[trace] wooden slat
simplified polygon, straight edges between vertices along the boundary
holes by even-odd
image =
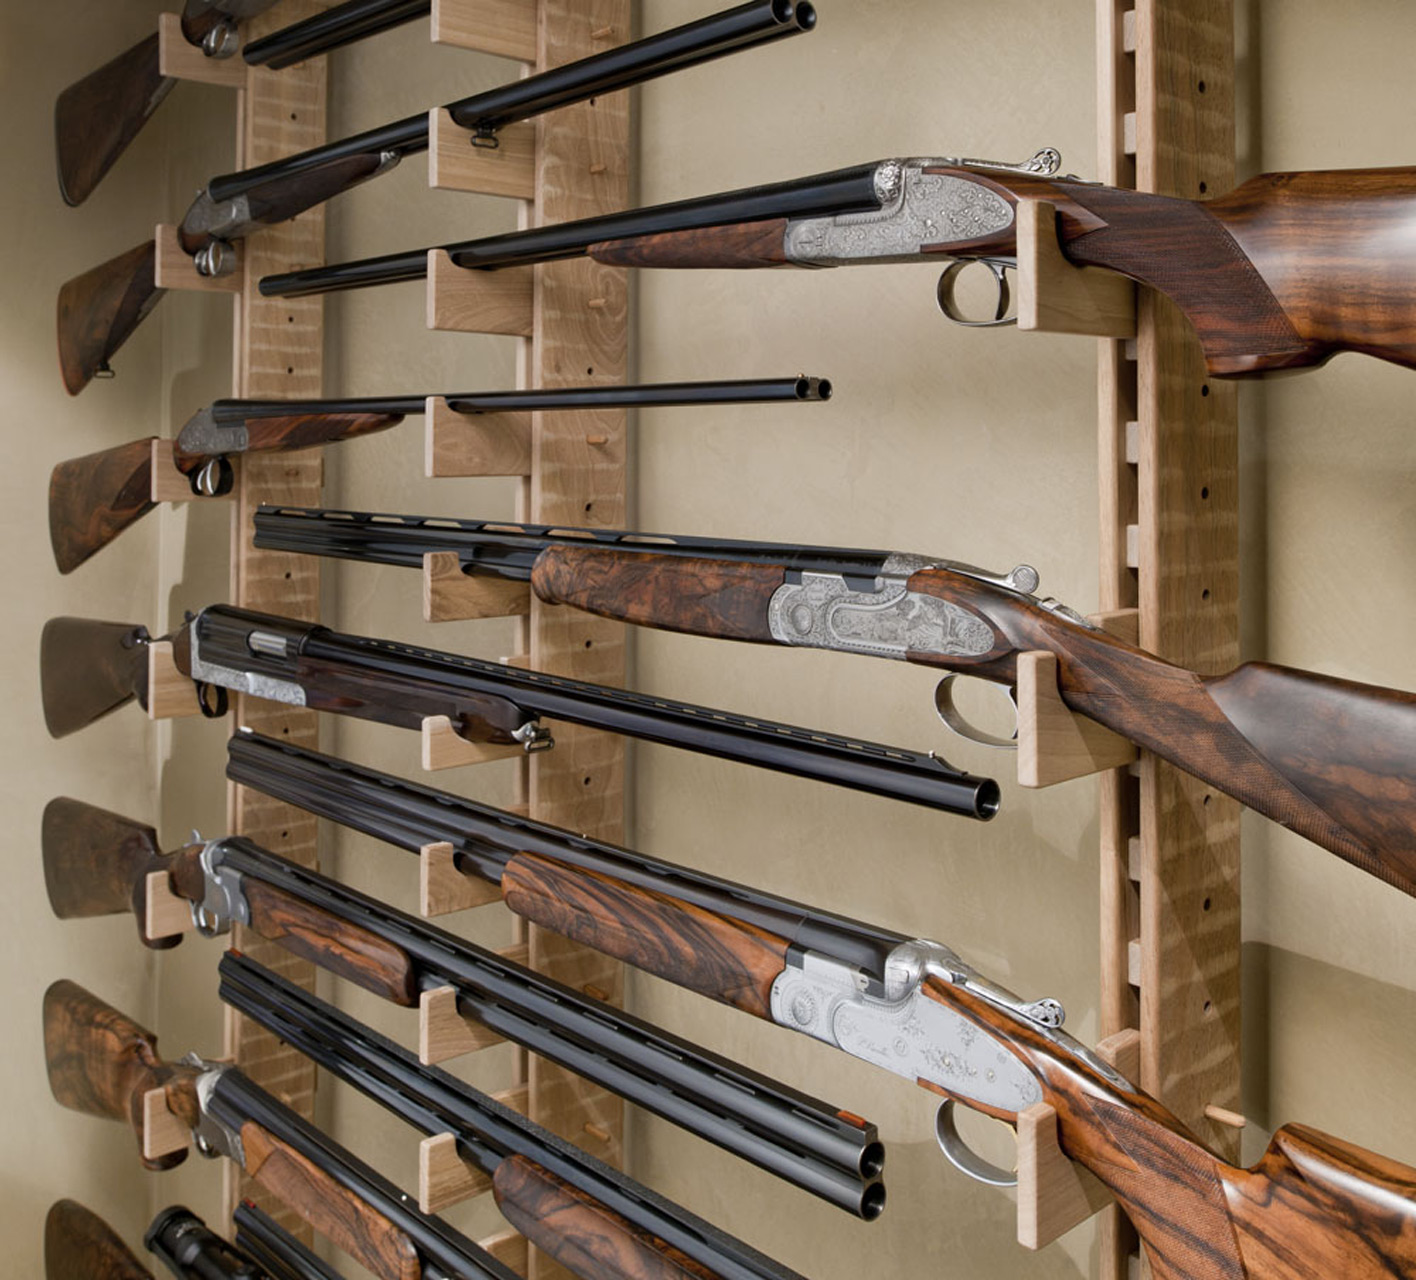
[[[533,63],[537,56],[536,0],[432,0],[431,21],[431,37],[433,41]]]
[[[496,146],[474,144],[472,132],[457,125],[446,108],[436,108],[429,112],[429,145],[428,158],[430,187],[521,199],[531,199],[534,194],[535,172],[535,126],[530,122],[515,123],[501,130],[495,136]]]

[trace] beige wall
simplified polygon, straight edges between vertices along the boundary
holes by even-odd
[[[0,924],[9,976],[0,993],[14,1043],[0,1070],[9,1097],[0,1221],[17,1274],[39,1274],[39,1222],[54,1197],[84,1198],[135,1243],[153,1209],[179,1198],[212,1215],[220,1202],[217,1169],[195,1162],[163,1178],[138,1175],[127,1133],[62,1111],[47,1098],[39,1047],[39,997],[50,978],[70,975],[150,1022],[169,1053],[220,1046],[210,944],[146,954],[127,920],[62,923],[49,919],[36,855],[39,812],[61,792],[157,822],[166,844],[223,824],[220,730],[192,721],[152,729],[134,712],[58,744],[45,736],[35,693],[34,656],[43,619],[64,611],[165,624],[225,591],[224,511],[155,515],[69,579],[58,578],[43,541],[45,476],[57,459],[174,428],[227,385],[229,313],[220,299],[172,296],[116,361],[120,376],[70,401],[60,389],[52,353],[52,301],[60,281],[140,240],[157,217],[177,218],[200,180],[230,165],[230,101],[187,85],[85,208],[64,210],[53,185],[48,114],[57,89],[150,29],[156,3],[55,0],[40,13],[12,4],[0,9],[0,60],[12,153],[1,217],[0,363],[14,419],[4,480],[12,643],[0,673],[13,728],[0,751],[0,792],[17,846]],[[998,567],[1036,563],[1047,591],[1086,611],[1096,600],[1094,352],[1088,340],[949,328],[934,311],[932,270],[894,267],[852,272],[644,274],[637,282],[638,373],[646,380],[817,373],[837,383],[830,405],[645,414],[636,429],[639,528],[916,550]],[[655,202],[897,154],[961,153],[1016,160],[1049,143],[1083,176],[1094,173],[1091,11],[1086,3],[824,0],[817,33],[655,85],[642,93],[640,199]],[[666,749],[636,748],[633,830],[639,848],[947,944],[1023,993],[1058,995],[1083,1041],[1096,1033],[1096,788],[1088,781],[1034,794],[1006,785],[1006,812],[985,826]],[[1244,394],[1244,654],[1407,688],[1412,680],[1410,373],[1349,356],[1327,369]],[[1402,1090],[1416,1048],[1412,903],[1257,818],[1245,823],[1245,1098],[1252,1158],[1278,1123],[1300,1118],[1407,1160],[1416,1159],[1416,1124]],[[985,1276],[1086,1275],[1092,1246],[1088,1228],[1036,1257],[1016,1248],[1007,1196],[968,1183],[937,1156],[924,1092],[650,979],[632,980],[635,1011],[878,1122],[889,1143],[890,1208],[878,1224],[861,1225],[654,1120],[632,1118],[632,1169],[648,1182],[813,1278],[928,1270]],[[1245,169],[1402,163],[1416,10],[1392,0],[1335,8],[1312,0],[1246,1],[1242,23]],[[1008,779],[1009,761],[945,738],[930,709],[927,675],[858,659],[752,649],[645,632],[635,637],[638,688],[945,753],[956,763]],[[516,342],[424,332],[420,289],[404,285],[331,301],[326,389],[344,394],[497,388],[514,382]],[[427,46],[418,25],[336,58],[330,132],[339,136],[500,81],[511,64]],[[496,201],[425,191],[417,160],[330,207],[331,260],[493,232],[514,225],[515,210]],[[419,421],[327,456],[330,505],[508,517],[518,497],[511,482],[423,481]],[[416,574],[341,565],[327,570],[326,618],[340,626],[494,656],[516,647],[507,623],[422,625]],[[411,1186],[413,1144],[407,1131],[346,1090],[322,1089],[321,1112],[340,1138]],[[405,856],[332,832],[325,867],[407,906],[412,872]],[[323,745],[366,763],[413,774],[414,744],[395,730],[331,721]],[[512,798],[511,770],[495,767],[436,782],[494,802]],[[339,988],[338,1000],[409,1043],[412,1020]],[[646,32],[702,14],[703,0],[644,0]],[[506,1081],[510,1054],[500,1050],[468,1068],[488,1088]],[[504,941],[507,919],[491,908],[466,925],[478,940]],[[475,1232],[495,1225],[484,1205],[454,1220]]]

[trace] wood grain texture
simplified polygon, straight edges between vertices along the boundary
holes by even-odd
[[[415,966],[402,950],[378,936],[316,908],[280,890],[247,876],[243,878],[242,888],[250,914],[250,928],[263,937],[376,995],[408,1008],[418,1004],[418,989]]]
[[[141,1144],[143,1133],[143,1095],[154,1088],[164,1092],[169,1110],[193,1129],[200,1115],[195,1089],[196,1068],[164,1062],[159,1055],[155,1036],[72,981],[60,979],[47,988],[42,1005],[47,1075],[53,1097],[63,1106],[98,1117],[128,1121]],[[154,1170],[173,1167],[186,1157],[186,1149],[153,1160],[143,1157],[144,1167]]]
[[[530,121],[514,123],[498,131],[494,147],[473,144],[473,132],[457,125],[446,108],[434,108],[429,114],[429,139],[428,158],[430,187],[529,200],[534,195],[535,175],[535,127]]]
[[[245,87],[247,68],[241,57],[215,58],[206,56],[198,45],[191,44],[183,30],[183,16],[176,13],[161,13],[159,17],[159,65],[163,74],[175,80],[188,80],[238,90]]]
[[[1017,705],[1018,781],[1021,786],[1040,788],[1122,766],[1135,758],[1135,749],[1128,741],[1071,711],[1061,700],[1057,679],[1057,659],[1052,653],[1019,653],[1015,696]]]
[[[530,609],[530,588],[525,582],[473,575],[464,571],[460,557],[454,552],[429,552],[423,556],[423,617],[428,622],[529,615]]]
[[[534,285],[531,267],[512,267],[491,272],[464,269],[455,265],[445,251],[436,248],[428,253],[427,280],[427,324],[430,329],[527,337],[532,334]]]
[[[150,462],[153,437],[58,463],[51,472],[48,503],[50,538],[57,567],[62,574],[71,572],[155,507],[150,498]]]
[[[640,236],[629,240],[603,242],[590,246],[588,253],[593,260],[610,266],[625,267],[645,267],[668,266],[678,269],[756,268],[783,265],[787,261],[784,246],[787,219],[773,219],[721,228],[692,229]]]
[[[381,432],[401,423],[404,416],[396,414],[353,413],[333,413],[329,414],[298,414],[285,417],[252,417],[244,420],[248,437],[247,452],[287,452],[313,448]]]
[[[455,1204],[483,1194],[491,1188],[491,1178],[478,1167],[460,1155],[456,1136],[449,1132],[426,1137],[419,1143],[419,1210],[425,1214],[438,1213]]]
[[[752,926],[729,920],[663,894],[627,885],[606,875],[569,867],[542,856],[520,853],[503,870],[502,887],[507,907],[522,917],[646,971],[757,1016],[769,1019],[771,987],[785,967],[789,941]]]
[[[537,10],[534,0],[432,0],[431,29],[433,41],[527,62],[534,62],[537,57]]]
[[[142,706],[147,702],[147,646],[137,640],[140,629],[131,624],[102,622],[83,618],[62,617],[48,620],[41,633],[41,694],[47,730],[56,738],[75,732],[136,698]]]
[[[230,294],[239,293],[243,286],[244,247],[241,241],[231,242],[230,249],[235,259],[235,270],[223,275],[203,275],[197,268],[194,252],[202,246],[206,238],[189,248],[182,243],[180,225],[159,222],[154,229],[154,281],[158,289]]]
[[[147,696],[145,709],[150,720],[190,717],[202,714],[202,709],[193,680],[176,667],[173,644],[167,640],[153,640],[146,647],[147,672],[146,677]]]
[[[59,291],[57,306],[57,333],[61,376],[70,395],[78,395],[98,373],[106,370],[110,359],[160,300],[163,292],[155,282],[156,248],[150,239],[132,249],[66,282]]]
[[[484,905],[502,898],[500,886],[460,872],[455,862],[453,845],[447,841],[422,846],[420,853],[419,904],[420,916],[430,918]]]
[[[713,1280],[715,1273],[668,1244],[633,1225],[595,1199],[520,1155],[504,1159],[494,1174],[492,1184],[497,1204],[504,1217],[536,1246],[584,1280]]]
[[[426,470],[429,477],[482,475],[529,476],[531,469],[531,414],[522,412],[467,415],[453,412],[441,396],[428,399],[425,412],[426,434]]]
[[[106,1222],[86,1207],[73,1200],[61,1199],[51,1206],[46,1216],[44,1234],[44,1254],[45,1280],[152,1280],[152,1273],[143,1266]]]
[[[696,634],[769,643],[774,642],[767,621],[767,603],[787,578],[782,566],[725,563],[714,560],[626,551],[615,548],[552,545],[538,556],[532,571],[531,586],[541,600],[553,604],[566,604],[621,621]]]
[[[176,84],[162,74],[159,63],[159,35],[155,33],[64,90],[56,101],[54,121],[60,191],[66,203],[73,206],[84,202]]]
[[[307,1223],[382,1280],[418,1280],[422,1266],[412,1242],[398,1227],[346,1190],[327,1173],[261,1126],[248,1121],[241,1128],[245,1172],[295,1211]]]
[[[1046,201],[1023,199],[1016,206],[1017,232],[1017,323],[1019,329],[1124,338],[1135,334],[1135,288],[1131,282],[1103,269],[1078,267],[1063,256],[1057,237],[1055,207]]]

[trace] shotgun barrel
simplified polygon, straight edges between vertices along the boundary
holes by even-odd
[[[249,43],[243,48],[242,55],[246,64],[278,70],[428,15],[432,6],[432,0],[347,0],[340,4]]]
[[[234,1211],[232,1219],[236,1244],[259,1262],[270,1274],[272,1280],[342,1280],[341,1276],[251,1201],[243,1200]]]

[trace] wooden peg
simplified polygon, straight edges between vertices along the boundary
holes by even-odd
[[[499,660],[501,665],[521,670],[531,670],[531,662],[529,654],[521,653],[522,654],[504,655]]]
[[[1137,113],[1133,111],[1123,114],[1123,154],[1130,156],[1137,155],[1138,136]]]
[[[423,556],[423,611],[425,620],[431,622],[530,615],[531,591],[527,582],[465,574],[456,552],[429,552]]]
[[[1119,274],[1096,267],[1077,267],[1063,256],[1057,236],[1055,206],[1045,201],[1020,199],[1016,211],[1018,278],[1018,325],[1019,329],[1123,338],[1135,334],[1135,284]]]
[[[537,0],[431,0],[431,38],[433,42],[469,49],[530,63],[537,60]]]
[[[610,39],[613,34],[613,27],[609,25],[605,25],[595,29],[591,33],[591,40],[604,41]]]
[[[446,108],[433,108],[429,114],[428,182],[430,187],[529,200],[535,196],[535,125],[530,122],[513,123],[497,132],[495,146],[475,144],[472,131],[457,125]]]
[[[148,643],[148,688],[147,713],[150,719],[157,720],[179,718],[201,714],[201,708],[193,681],[175,667],[171,641],[159,640]]]
[[[165,1091],[161,1088],[146,1090],[142,1098],[142,1129],[141,1148],[144,1159],[151,1161],[187,1149],[190,1137],[190,1129],[168,1109]]]
[[[173,893],[167,870],[149,872],[144,881],[144,937],[150,941],[173,936],[190,931],[195,927],[192,916],[191,903]]]
[[[246,86],[247,66],[238,53],[225,58],[208,57],[197,47],[190,44],[182,34],[180,14],[163,12],[159,17],[159,73],[165,77],[216,85],[240,90]]]
[[[458,871],[454,861],[454,848],[450,842],[438,842],[422,846],[420,853],[420,915],[429,918],[479,906],[502,899],[502,892],[499,886]]]
[[[443,1132],[423,1139],[419,1146],[419,1207],[423,1213],[437,1213],[457,1203],[484,1193],[491,1188],[491,1178],[459,1155],[455,1135]],[[528,1091],[526,1084],[493,1095],[494,1101],[524,1113]]]
[[[1206,1106],[1204,1113],[1207,1118],[1216,1124],[1236,1130],[1244,1130],[1247,1126],[1247,1119],[1242,1115],[1231,1110],[1212,1104]]]
[[[426,772],[522,756],[524,752],[521,745],[469,742],[454,731],[449,717],[442,715],[424,718],[421,728],[421,751],[422,767]]]
[[[425,407],[425,454],[426,474],[431,477],[474,476],[529,476],[531,471],[531,414],[524,412],[466,414],[454,412],[443,397],[429,397]]]
[[[419,1058],[424,1065],[432,1065],[484,1049],[502,1042],[504,1037],[459,1012],[455,988],[448,986],[421,992],[419,1008]],[[518,943],[499,952],[502,958],[525,965],[528,952],[527,943]]]
[[[1021,786],[1040,788],[1123,765],[1136,758],[1136,750],[1130,742],[1069,709],[1058,692],[1056,656],[1049,652],[1023,652],[1017,657],[1018,742],[1018,781]]]
[[[204,276],[197,269],[194,259],[182,247],[178,239],[178,228],[172,224],[157,224],[155,231],[155,248],[154,284],[161,289],[234,293],[241,293],[244,280],[244,248],[239,241],[232,244],[230,251],[236,255],[237,265],[235,270],[223,276]]]
[[[513,267],[492,271],[465,270],[455,266],[445,249],[429,250],[427,274],[427,324],[430,329],[531,337],[533,325],[533,268]]]

